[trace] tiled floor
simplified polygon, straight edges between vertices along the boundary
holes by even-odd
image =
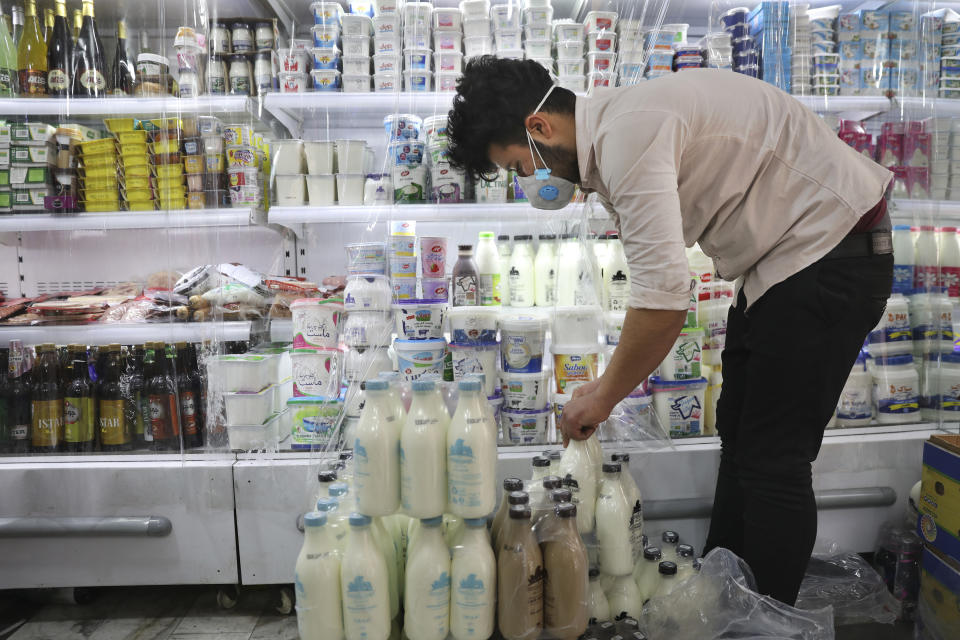
[[[98,589],[95,601],[85,605],[63,604],[25,599],[20,593],[0,591],[0,640],[296,640],[298,635],[295,615],[279,615],[274,608],[278,602],[277,590],[270,588],[246,588],[242,590],[236,606],[227,611],[217,605],[217,589],[213,587],[137,587]],[[913,628],[907,625],[861,625],[837,629],[837,640],[910,640]]]

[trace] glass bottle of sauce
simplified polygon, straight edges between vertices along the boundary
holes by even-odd
[[[54,453],[60,451],[63,440],[63,397],[60,385],[57,352],[54,344],[41,344],[36,348],[37,358],[32,371],[33,384],[31,410],[31,432],[32,450],[37,453]]]
[[[68,452],[90,452],[95,450],[96,440],[96,407],[93,381],[90,379],[86,347],[82,345],[69,345],[69,356],[71,365],[68,378],[64,390],[64,415],[65,447]]]

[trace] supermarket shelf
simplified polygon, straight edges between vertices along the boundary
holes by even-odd
[[[102,324],[43,326],[0,326],[0,346],[8,346],[11,340],[20,340],[26,345],[33,345],[45,342],[51,342],[60,345],[73,343],[89,345],[102,345],[114,343],[127,344],[140,344],[152,340],[200,342],[207,338],[222,341],[241,341],[249,339],[251,332],[251,321],[232,321],[230,322],[184,323]]]
[[[0,215],[0,232],[63,231],[123,229],[192,228],[207,227],[246,226],[251,224],[251,208],[224,208],[222,209],[190,209],[148,212],[124,211],[93,213],[59,214],[37,213],[17,213]]]
[[[190,113],[217,115],[251,113],[249,98],[242,96],[200,96],[195,98],[184,99],[172,97],[106,97],[98,99],[66,98],[10,98],[0,99],[0,115],[15,116],[104,117],[122,116],[127,115],[140,117],[151,116],[174,115]]]
[[[960,116],[960,100],[952,99],[912,97],[914,98],[903,97],[894,99],[894,108],[901,109],[906,112],[908,116],[936,116],[941,117],[956,116]]]
[[[793,96],[799,101],[818,113],[834,113],[846,119],[861,120],[892,109],[890,100],[884,97],[872,97],[842,96],[833,97],[821,96]]]
[[[960,224],[960,201],[916,200],[892,199],[891,216],[894,221],[909,224],[917,224],[924,221],[929,220],[926,224],[953,222]]]

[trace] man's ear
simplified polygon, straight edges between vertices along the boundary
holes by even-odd
[[[540,113],[536,113],[527,117],[524,123],[527,130],[532,133],[536,133],[546,139],[550,139],[553,134],[553,129],[549,120],[549,119]]]

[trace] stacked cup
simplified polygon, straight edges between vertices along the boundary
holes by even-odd
[[[615,82],[614,70],[616,61],[615,56],[618,35],[616,29],[618,22],[618,14],[614,12],[595,11],[587,14],[585,21],[587,52],[587,88],[613,86]]]
[[[275,172],[275,183],[277,204],[281,206],[301,206],[305,203],[304,144],[303,140],[279,140],[274,143],[274,155],[272,165]]]
[[[292,364],[294,397],[314,397],[332,399],[339,397],[342,368],[342,353],[339,348],[339,339],[344,317],[344,300],[337,298],[324,299],[314,298],[296,299],[291,305],[293,332],[293,350],[291,354]]]
[[[385,117],[383,123],[388,136],[387,161],[391,169],[391,177],[395,200],[404,203],[415,203],[424,201],[427,185],[424,158],[425,144],[419,139],[422,128],[422,118],[413,114],[393,114]],[[411,247],[410,256],[414,255]]]
[[[360,340],[353,336],[346,340],[348,343],[344,367],[344,377],[348,385],[346,396],[345,412],[348,419],[358,418],[363,404],[363,393],[361,383],[377,376],[379,372],[392,370],[392,364],[386,347],[381,344]],[[355,316],[351,326],[374,326],[390,311],[391,293],[389,282],[386,276],[377,274],[357,274],[348,276],[344,296],[344,307],[348,314]],[[359,322],[356,316],[360,316]]]
[[[305,141],[302,146],[306,158],[307,170],[306,182],[308,201],[311,206],[330,206],[336,202],[335,173],[335,143],[331,141]]]
[[[435,84],[437,91],[455,91],[457,82],[462,72],[462,14],[460,8],[434,8],[432,16],[434,55],[434,72]]]
[[[500,347],[501,387],[503,398],[503,408],[501,412],[501,425],[504,444],[541,444],[547,442],[548,425],[552,413],[550,405],[550,367],[545,367],[546,335],[549,323],[545,317],[530,315],[502,316],[499,323],[501,339]]]
[[[425,122],[427,161],[430,172],[431,185],[430,200],[440,203],[461,203],[467,198],[467,186],[466,173],[462,170],[452,167],[448,158],[448,147],[446,130],[447,124],[447,115],[428,117]]]
[[[338,68],[340,61],[340,51],[338,47],[340,36],[340,23],[342,10],[338,2],[327,1],[315,2],[310,5],[314,18],[314,24],[312,28],[313,50],[313,68],[310,72],[314,90],[319,91],[338,91],[341,86],[341,74]],[[284,78],[281,78],[281,87],[284,87]]]
[[[490,7],[490,17],[494,31],[494,40],[497,56],[503,58],[523,59],[521,20],[522,16],[519,3],[509,2],[505,4],[495,5]]]
[[[523,12],[524,35],[523,46],[525,58],[535,60],[545,68],[552,73],[554,69],[552,53],[552,22],[553,10],[550,0],[526,0]]]
[[[370,17],[366,15],[349,14],[341,17],[341,38],[343,50],[342,65],[343,70],[341,80],[344,92],[369,92],[371,85],[371,69],[370,40],[373,29],[373,23]]]
[[[558,79],[558,85],[576,92],[584,92],[586,85],[586,68],[583,55],[584,43],[584,24],[569,21],[559,21],[553,24],[553,35],[556,51],[556,63]]]
[[[354,206],[363,204],[366,172],[371,165],[372,151],[363,140],[354,140],[342,139],[336,141],[336,159],[337,163],[336,184],[337,204]]]
[[[391,1],[389,2],[380,2],[375,5],[375,16],[372,23],[373,27],[374,40],[373,53],[374,91],[394,91],[400,89],[401,57],[402,46],[401,39],[401,16],[398,10],[398,3]]]
[[[403,24],[403,83],[405,91],[422,92],[428,92],[432,90],[433,83],[432,56],[431,46],[433,5],[429,2],[407,2],[402,8]]]
[[[490,5],[488,0],[464,0],[459,3],[462,16],[462,27],[464,36],[463,45],[465,58],[493,53],[493,39],[491,35],[491,21],[489,17]]]

